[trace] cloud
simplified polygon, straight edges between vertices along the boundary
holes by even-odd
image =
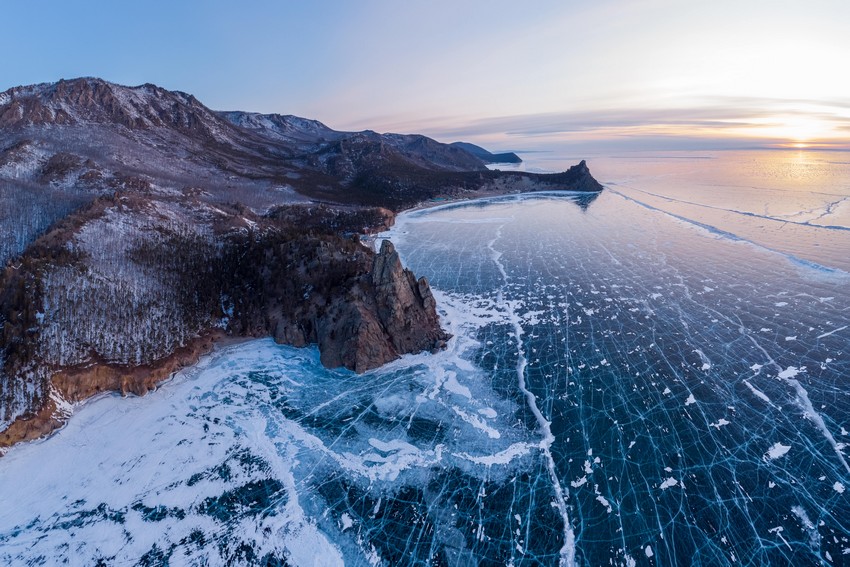
[[[831,145],[850,145],[847,133],[850,129],[850,103],[843,101],[742,97],[713,97],[694,100],[692,104],[668,108],[658,107],[631,109],[602,109],[577,112],[537,113],[469,119],[451,118],[434,119],[426,122],[414,121],[387,124],[396,131],[419,131],[446,141],[465,139],[494,140],[502,144],[539,144],[545,141],[573,141],[643,139],[655,145],[665,140],[677,139],[676,148],[683,142],[696,148],[719,143],[735,147],[757,144],[774,145],[798,138],[818,139]]]

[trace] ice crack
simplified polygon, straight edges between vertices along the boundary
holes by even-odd
[[[551,424],[543,415],[538,406],[536,396],[528,389],[525,379],[527,360],[524,350],[523,336],[524,332],[521,325],[521,318],[516,312],[511,302],[503,300],[503,291],[508,285],[509,277],[501,259],[502,253],[495,249],[496,242],[501,238],[503,225],[497,229],[494,239],[489,241],[487,246],[491,253],[491,258],[502,277],[504,283],[498,295],[507,308],[508,319],[512,325],[517,343],[517,352],[518,356],[516,368],[518,387],[523,394],[530,410],[534,416],[543,435],[539,445],[544,456],[552,485],[556,498],[555,504],[563,520],[564,528],[564,544],[560,551],[560,565],[569,566],[575,565],[575,536],[570,524],[564,491],[556,472],[555,465],[551,450],[555,437],[551,430]]]

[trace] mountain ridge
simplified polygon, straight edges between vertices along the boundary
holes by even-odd
[[[462,149],[474,155],[486,163],[491,164],[504,164],[508,163],[515,164],[522,163],[522,159],[514,152],[492,153],[484,148],[468,142],[454,142],[449,145]]]

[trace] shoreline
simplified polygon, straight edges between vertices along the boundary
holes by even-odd
[[[521,191],[521,190],[501,192],[497,191],[485,192],[474,196],[466,197],[448,197],[439,201],[429,200],[399,211],[396,216],[409,213],[427,210],[444,206],[481,200],[502,197],[517,196],[515,197],[540,195],[549,196],[555,196],[563,194],[572,195],[599,195],[603,191],[585,191],[547,189],[536,191]]]
[[[142,396],[173,379],[175,374],[186,368],[197,365],[202,358],[218,349],[263,337],[257,336],[232,336],[219,329],[208,329],[182,347],[176,348],[172,354],[152,364],[129,368],[96,361],[81,367],[64,368],[53,373],[49,379],[51,395],[45,404],[34,414],[18,416],[0,434],[0,457],[17,444],[48,438],[62,428],[73,415],[73,407],[77,404],[88,402],[102,394],[113,393]],[[447,196],[421,202],[393,213],[392,224],[376,234],[363,234],[373,240],[372,246],[381,239],[379,235],[392,228],[398,216],[450,205],[512,195],[559,193],[586,194],[597,194],[602,191],[582,191],[533,188],[534,181],[522,177],[519,182],[508,186],[477,190],[463,197]],[[352,205],[336,205],[348,207]]]
[[[123,397],[133,395],[141,397],[167,383],[183,370],[197,365],[203,357],[208,356],[221,349],[258,338],[249,336],[227,336],[222,330],[202,334],[157,363],[128,369],[116,366],[92,364],[82,368],[63,369],[53,374],[50,379],[50,398],[41,409],[34,414],[17,417],[0,435],[0,457],[19,444],[48,438],[61,429],[73,415],[73,407],[87,403],[105,395],[119,394]]]

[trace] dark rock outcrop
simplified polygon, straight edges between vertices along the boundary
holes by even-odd
[[[318,341],[323,364],[330,367],[343,366],[362,372],[382,365],[397,358],[404,353],[414,353],[426,350],[434,351],[444,348],[449,336],[440,328],[435,302],[426,278],[416,279],[412,272],[404,268],[391,242],[384,240],[368,277],[364,277],[343,299],[332,304],[324,320],[320,322]]]
[[[579,164],[572,166],[566,171],[560,173],[548,174],[541,174],[539,177],[543,182],[553,184],[560,185],[573,191],[584,192],[599,192],[603,190],[603,186],[592,176],[585,160],[581,160]]]
[[[427,280],[424,276],[417,280],[411,271],[403,267],[398,254],[390,240],[383,240],[379,254],[376,257],[370,276],[375,289],[379,316],[385,327],[390,330],[393,344],[399,352],[407,352],[434,347],[433,342],[439,339],[429,333],[419,334],[418,329],[436,327],[438,322],[435,310],[436,304]]]

